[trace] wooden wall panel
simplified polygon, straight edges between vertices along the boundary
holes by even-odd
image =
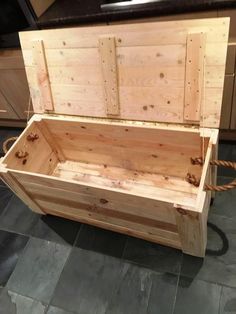
[[[233,99],[234,79],[234,75],[226,75],[225,78],[224,89],[222,105],[221,118],[220,128],[223,129],[229,129],[230,127],[231,119],[232,103]]]
[[[1,94],[5,96],[5,105],[4,105],[4,101],[1,96],[1,105],[6,107],[7,112],[4,116],[0,114],[0,118],[5,119],[27,119],[27,112],[29,104],[29,89],[27,80],[25,70],[22,54],[19,48],[12,50],[4,50],[0,51],[0,90]],[[30,105],[30,109],[32,112],[32,108]]]
[[[233,91],[234,90],[233,94],[232,107],[231,116],[230,129],[231,129],[235,130],[236,128],[236,80],[234,77],[234,87]]]

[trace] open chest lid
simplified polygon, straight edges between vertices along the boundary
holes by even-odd
[[[229,25],[229,18],[208,19],[115,25],[83,27],[22,32],[20,38],[29,86],[35,113],[48,113],[121,119],[196,125],[219,128],[224,79]]]

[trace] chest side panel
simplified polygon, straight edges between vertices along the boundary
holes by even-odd
[[[165,122],[187,124],[193,124],[216,128],[219,126],[227,46],[229,22],[228,18],[209,19],[118,25],[35,31],[19,33],[35,113],[50,112],[60,114],[134,120]]]

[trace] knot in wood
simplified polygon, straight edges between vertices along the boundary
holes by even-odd
[[[196,178],[196,176],[190,173],[187,173],[186,180],[187,182],[195,186],[195,187],[199,187],[200,184],[200,180]]]
[[[195,158],[191,157],[190,160],[191,160],[191,164],[196,165],[203,165],[203,161],[202,157],[197,157]]]
[[[30,141],[34,142],[35,140],[39,139],[39,138],[38,134],[34,133],[30,133],[27,137],[27,140]]]
[[[101,198],[100,201],[101,204],[105,204],[108,203],[108,200]]]
[[[177,207],[176,210],[182,215],[187,215],[187,211],[180,207]]]
[[[25,158],[29,155],[28,152],[20,150],[16,152],[15,155],[16,157],[20,159]]]

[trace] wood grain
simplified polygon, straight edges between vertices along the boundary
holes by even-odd
[[[45,53],[44,44],[42,40],[34,40],[32,44],[32,48],[34,63],[36,66],[36,72],[37,78],[38,88],[40,92],[42,106],[43,106],[45,111],[48,110],[53,111],[54,107],[53,106],[53,101],[48,71],[47,67],[47,63]]]
[[[189,121],[200,122],[200,117],[202,104],[204,83],[204,68],[205,46],[205,34],[199,33],[195,33],[193,34],[188,34],[187,41],[187,45],[186,62],[185,87],[184,110],[184,119]]]
[[[99,47],[99,38],[112,35],[114,39],[116,48],[117,82],[118,91],[116,99],[119,98],[120,118],[145,121],[152,121],[193,124],[193,121],[184,119],[184,80],[187,36],[191,33],[206,33],[205,61],[206,73],[202,96],[203,109],[200,118],[198,110],[198,116],[194,123],[200,124],[206,127],[218,127],[220,115],[229,23],[227,18],[220,19],[210,19],[149,23],[88,27],[54,30],[49,30],[21,33],[21,43],[35,111],[39,113],[45,112],[43,106],[39,103],[30,42],[39,37],[43,40],[45,47],[45,54],[48,66],[48,71],[50,76],[55,109],[55,113],[86,116],[107,117],[107,109],[104,103],[103,82],[100,60]]]
[[[99,51],[101,60],[101,64],[103,80],[103,89],[107,115],[118,116],[120,112],[119,104],[118,89],[117,73],[116,54],[115,37],[111,36],[106,37],[99,37]]]

